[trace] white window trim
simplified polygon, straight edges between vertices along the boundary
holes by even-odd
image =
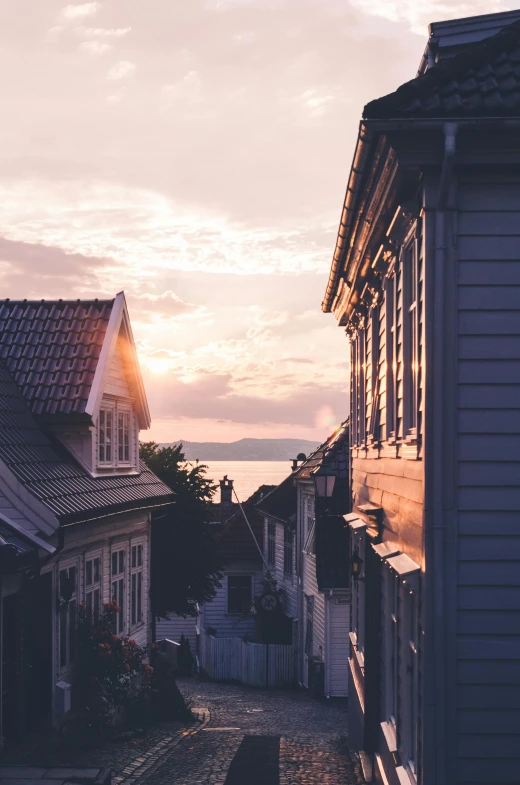
[[[74,558],[69,558],[59,562],[57,566],[57,576],[58,596],[60,603],[60,609],[57,615],[58,619],[58,645],[57,649],[58,669],[60,677],[69,672],[75,659],[70,659],[70,601],[67,606],[67,619],[66,623],[67,637],[66,643],[67,649],[67,661],[65,665],[61,665],[61,602],[60,573],[64,570],[69,570],[72,566],[76,571],[75,591],[70,599],[76,603],[76,619],[79,602],[80,568],[80,557]]]
[[[251,601],[253,601],[255,594],[255,573],[247,570],[234,570],[236,571],[226,572],[225,577],[225,614],[227,617],[240,618],[244,615],[240,612],[230,612],[228,609],[228,581],[229,577],[251,577]]]
[[[123,602],[122,606],[123,616],[123,621],[122,628],[119,630],[119,621],[118,619],[116,635],[125,635],[129,628],[129,617],[128,588],[129,570],[128,566],[129,560],[129,556],[128,541],[119,541],[111,544],[110,552],[109,571],[109,602],[113,601],[113,584],[115,580],[123,580]],[[114,575],[112,569],[112,558],[114,553],[118,553],[124,551],[124,563],[122,572],[118,572]],[[119,567],[119,556],[118,558],[118,569]]]
[[[135,462],[135,443],[136,439],[134,414],[132,405],[128,401],[104,399],[103,397],[98,414],[96,424],[96,440],[95,467],[100,470],[109,469],[137,469]],[[113,423],[112,428],[112,457],[111,461],[100,461],[100,419],[101,411],[111,411]],[[129,460],[119,459],[119,414],[128,414],[129,418],[128,426],[129,448]]]
[[[100,615],[103,610],[103,604],[104,600],[103,593],[103,549],[98,549],[96,550],[88,551],[84,553],[82,592],[84,605],[87,606],[87,594],[95,591],[97,587],[99,590],[99,607],[98,611]],[[99,582],[94,582],[89,586],[87,586],[87,561],[93,561],[97,558],[99,559]]]
[[[140,628],[146,623],[144,583],[145,569],[145,539],[141,537],[130,541],[129,555],[128,560],[128,592],[129,600],[128,623],[130,630],[134,630]],[[138,621],[136,613],[136,622],[132,623],[132,576],[141,573],[141,619]],[[140,545],[142,548],[142,561],[141,565],[132,566],[132,550],[135,546],[137,550]],[[136,603],[137,601],[137,583],[136,585]]]

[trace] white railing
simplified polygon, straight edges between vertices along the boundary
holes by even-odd
[[[216,638],[201,629],[200,640],[200,665],[209,677],[217,681],[238,681],[246,685],[265,688],[280,687],[290,687],[294,685],[293,649],[291,645],[260,644],[245,642],[238,638]]]

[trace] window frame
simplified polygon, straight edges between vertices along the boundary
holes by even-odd
[[[131,539],[129,553],[129,583],[130,595],[129,624],[131,630],[141,626],[145,621],[144,602],[144,585],[145,543],[143,538]]]
[[[270,566],[275,566],[276,556],[276,523],[272,521],[268,520],[267,525],[267,561]]]
[[[128,547],[126,543],[119,542],[112,545],[110,552],[110,601],[116,600],[120,610],[115,619],[114,628],[114,633],[119,635],[125,634],[127,627],[127,609],[126,605],[127,575]],[[116,557],[116,572],[114,572],[114,557]],[[121,565],[121,554],[123,554],[122,561],[122,568]]]
[[[59,590],[60,604],[59,610],[58,655],[59,670],[60,674],[67,672],[73,664],[76,655],[77,647],[77,621],[78,599],[79,567],[79,558],[68,559],[58,563],[57,570],[57,577]],[[61,575],[66,572],[69,578],[71,569],[75,570],[74,590],[70,600],[65,604],[61,599]]]
[[[402,693],[400,697],[400,714],[402,726],[399,733],[403,761],[414,777],[418,776],[420,733],[418,727],[418,722],[420,717],[419,672],[419,648],[420,640],[419,599],[418,592],[403,581],[400,593],[402,634],[401,639],[401,683]]]
[[[305,627],[304,650],[305,655],[309,660],[313,655],[314,631],[314,595],[310,595],[304,594],[305,602]]]
[[[237,573],[226,574],[226,614],[232,616],[242,616],[249,612],[253,600],[255,588],[254,585],[254,574],[245,572],[237,572]],[[249,597],[248,601],[249,605],[247,612],[243,609],[234,609],[230,610],[230,587],[229,585],[230,579],[237,579],[240,578],[245,578],[249,579],[250,591]]]
[[[84,556],[84,574],[83,579],[84,601],[86,613],[91,617],[91,621],[96,624],[100,614],[103,601],[103,559],[101,550],[87,551]],[[90,583],[87,583],[89,570],[88,564],[92,562],[92,574]],[[95,563],[97,559],[98,563],[98,579],[95,578]],[[92,616],[89,610],[89,606],[94,609]],[[95,593],[98,592],[97,605],[97,609]],[[90,594],[92,601],[87,600]]]
[[[135,442],[133,409],[131,404],[125,401],[115,400],[108,400],[104,398],[100,406],[97,419],[96,467],[100,469],[109,469],[120,468],[124,469],[135,468],[135,461],[134,450]],[[106,422],[104,426],[105,439],[102,446],[101,436],[103,432],[101,423],[102,415],[105,419],[108,412],[112,419],[112,456],[110,460],[105,459],[101,460],[101,448],[106,449]],[[128,418],[128,461],[123,453],[123,458],[119,459],[120,447],[120,431],[119,424],[120,416]],[[123,442],[125,442],[125,432],[123,428]],[[123,452],[126,447],[123,443]]]
[[[403,439],[409,443],[417,439],[418,421],[419,383],[420,379],[419,316],[419,251],[416,224],[404,242],[401,255],[402,281],[402,323],[403,363]]]
[[[357,654],[364,658],[365,642],[365,607],[366,599],[364,573],[357,578],[351,577],[351,630],[355,637]],[[351,557],[356,549],[363,564],[362,573],[366,564],[366,532],[364,526],[359,533],[355,532],[351,538]]]

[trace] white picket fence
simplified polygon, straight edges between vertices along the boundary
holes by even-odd
[[[245,642],[238,638],[220,638],[214,637],[201,630],[200,639],[200,666],[209,677],[217,681],[235,680],[250,686],[266,688],[294,686],[294,674],[293,649],[291,645],[258,644]]]

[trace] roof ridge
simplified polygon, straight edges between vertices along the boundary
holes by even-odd
[[[466,73],[470,70],[487,64],[495,57],[502,53],[511,51],[520,41],[520,20],[517,20],[493,35],[482,40],[468,45],[463,51],[438,63],[421,75],[416,77],[400,86],[393,92],[367,103],[363,110],[363,119],[377,119],[380,115],[378,110],[396,102],[404,105],[426,94],[432,89],[443,86],[453,79]]]

